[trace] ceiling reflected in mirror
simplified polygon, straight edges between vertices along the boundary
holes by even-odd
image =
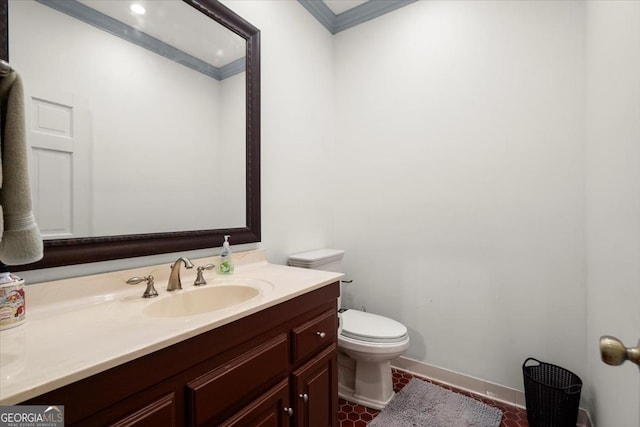
[[[205,15],[192,8],[187,8],[179,2],[157,1],[67,0],[36,0],[36,1],[151,51],[216,79],[221,80],[241,72],[245,70],[245,39],[219,25],[212,25],[211,20]]]

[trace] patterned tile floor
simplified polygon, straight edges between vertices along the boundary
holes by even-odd
[[[502,421],[499,427],[528,427],[526,412],[524,409],[509,405],[453,388],[449,386],[408,373],[397,369],[393,369],[393,375],[394,391],[399,392],[413,377],[436,384],[442,387],[459,393],[500,409],[503,413]],[[338,421],[340,427],[365,427],[380,411],[372,409],[353,403],[349,402],[343,399],[339,399]]]

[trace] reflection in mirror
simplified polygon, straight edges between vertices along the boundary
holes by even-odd
[[[32,189],[35,213],[45,240],[45,259],[36,268],[218,246],[223,234],[232,234],[235,243],[259,242],[259,31],[215,1],[178,1],[146,2],[144,15],[132,13],[129,1],[8,0],[10,62],[26,83],[28,141],[31,146]]]
[[[44,239],[103,236],[245,226],[244,73],[222,78],[212,72],[244,57],[244,40],[194,9],[179,2],[148,2],[144,16],[130,13],[128,1],[91,1],[84,4],[71,0],[62,2],[10,1],[10,48],[13,66],[20,70],[25,82],[31,151],[33,201],[35,215]],[[159,53],[164,47],[171,59],[132,43],[142,39],[141,33],[156,41]],[[104,30],[51,8],[57,5],[64,5],[64,11],[92,23],[104,23]],[[194,58],[194,68],[201,64],[202,72],[176,62],[183,58]],[[62,58],[53,61],[49,52],[54,52]],[[121,28],[123,37],[113,36]],[[34,24],[40,31],[32,31]]]

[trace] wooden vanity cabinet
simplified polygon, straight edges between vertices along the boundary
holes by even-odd
[[[336,282],[171,346],[26,401],[21,404],[65,405],[65,426],[198,427],[202,426],[267,427],[337,427],[337,386],[337,315],[336,306],[340,286]]]

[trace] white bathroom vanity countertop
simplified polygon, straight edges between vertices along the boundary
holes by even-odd
[[[98,373],[239,319],[339,280],[343,274],[290,267],[268,263],[264,249],[234,253],[235,273],[230,276],[221,276],[212,271],[204,271],[209,284],[204,287],[216,286],[230,278],[240,282],[244,279],[258,283],[259,295],[239,305],[202,314],[179,317],[151,317],[143,312],[147,305],[164,298],[170,298],[178,292],[199,292],[193,285],[197,268],[188,270],[181,267],[183,291],[169,292],[165,290],[170,269],[168,264],[126,270],[26,286],[26,321],[20,325],[0,332],[0,405],[13,405]],[[145,276],[151,274],[155,277],[155,286],[159,294],[156,298],[141,298],[146,284],[129,285],[124,282],[132,276]],[[212,263],[217,265],[219,257],[192,260],[196,266]]]

